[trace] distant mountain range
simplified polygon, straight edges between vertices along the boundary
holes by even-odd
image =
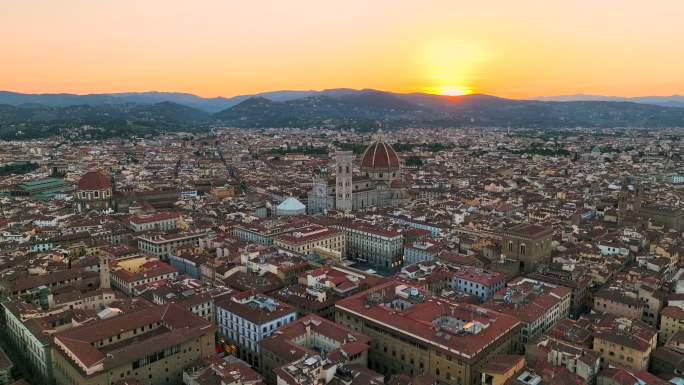
[[[196,130],[218,125],[251,128],[278,127],[318,127],[363,129],[414,127],[505,127],[556,128],[579,127],[684,127],[684,97],[678,96],[665,97],[617,98],[587,95],[560,96],[538,100],[514,100],[479,94],[453,97],[420,93],[393,93],[374,90],[332,89],[320,91],[278,91],[227,98],[203,98],[192,94],[152,92],[79,95],[69,94],[25,94],[10,92],[0,92],[0,139],[41,137],[65,132],[84,125],[106,128],[105,136],[119,133],[142,134],[178,130]]]
[[[631,102],[664,106],[671,107],[680,107],[684,108],[684,96],[680,95],[662,96],[651,96],[629,97],[609,96],[582,94],[575,94],[573,95],[566,95],[534,98],[537,100],[565,102],[570,101],[612,101]]]
[[[62,107],[76,105],[132,104],[154,104],[164,102],[171,102],[184,105],[210,113],[214,113],[233,106],[253,97],[263,97],[273,101],[286,101],[318,94],[335,96],[358,91],[351,89],[333,89],[321,91],[307,90],[295,91],[286,90],[267,92],[251,95],[244,95],[227,98],[223,97],[205,98],[189,93],[165,92],[150,91],[146,92],[113,93],[95,94],[87,94],[81,95],[64,93],[44,94],[29,94],[6,91],[0,91],[0,104],[19,106],[25,104],[40,104],[55,107]]]
[[[205,98],[188,93],[149,91],[145,92],[110,93],[81,95],[64,93],[44,94],[29,94],[6,91],[0,91],[0,104],[6,104],[16,106],[24,104],[40,104],[56,107],[60,107],[84,104],[92,105],[113,104],[154,104],[162,102],[171,102],[184,105],[210,113],[214,113],[236,105],[248,99],[256,97],[262,97],[275,102],[284,102],[311,96],[323,96],[338,97],[352,94],[365,93],[376,90],[360,90],[345,88],[318,90],[283,90],[236,96],[228,98],[224,97]],[[538,97],[529,100],[564,102],[577,101],[598,101],[631,102],[664,106],[669,107],[684,107],[684,95],[658,96],[624,97],[582,94]],[[400,98],[414,100],[424,97],[431,98],[435,96],[430,94],[406,94],[386,92]]]

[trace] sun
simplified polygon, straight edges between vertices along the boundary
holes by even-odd
[[[472,90],[470,88],[462,86],[439,86],[435,88],[433,93],[446,96],[461,96],[471,94]]]

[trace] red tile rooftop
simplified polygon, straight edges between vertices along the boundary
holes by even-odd
[[[326,238],[340,234],[339,230],[315,226],[308,227],[302,228],[294,232],[278,236],[276,239],[282,242],[293,244],[301,244],[311,242],[320,239]]]
[[[483,371],[489,373],[495,373],[502,374],[513,368],[519,364],[525,361],[525,357],[520,355],[496,355],[491,358],[483,367]]]
[[[88,172],[81,177],[78,183],[79,190],[104,190],[112,187],[111,182],[107,176],[103,171],[92,171]]]
[[[141,215],[135,215],[128,218],[129,223],[140,224],[151,223],[166,220],[176,219],[180,218],[180,214],[173,212],[160,212],[160,213]]]
[[[485,270],[478,268],[470,266],[463,266],[458,270],[454,272],[454,276],[458,278],[464,279],[472,282],[476,282],[489,287],[493,286],[505,280],[505,274],[495,271]]]
[[[534,224],[520,223],[521,224],[514,225],[506,230],[506,232],[514,234],[519,235],[530,237],[538,236],[542,234],[553,229]]]
[[[390,229],[381,228],[373,225],[363,223],[355,222],[349,222],[338,225],[341,227],[372,234],[380,236],[393,238],[394,237],[398,237],[402,235],[400,232]]]
[[[159,276],[167,274],[177,273],[179,271],[174,267],[159,260],[152,260],[141,265],[140,271],[136,272],[131,272],[124,269],[119,269],[112,272],[122,280],[128,282],[134,282],[146,278]]]
[[[411,306],[403,310],[395,309],[384,304],[396,298],[395,292],[398,286],[405,285],[399,280],[389,280],[369,290],[352,296],[337,303],[336,307],[342,310],[347,311],[394,329],[446,351],[456,354],[467,359],[471,359],[489,345],[519,325],[519,321],[514,317],[491,310],[468,304],[459,304],[427,294],[419,289],[420,298]],[[438,326],[437,322],[446,319],[457,320],[462,323],[470,323],[478,333],[456,333]]]
[[[215,327],[209,322],[174,304],[165,305],[146,308],[135,312],[112,318],[97,321],[56,334],[55,342],[59,349],[70,351],[69,357],[85,372],[90,373],[115,367],[137,357],[145,356],[149,352],[160,350],[165,346],[171,346],[200,336],[209,333],[213,334]],[[117,335],[134,330],[148,327],[160,323],[157,329],[149,331],[129,340],[124,340],[117,344],[107,345],[97,348],[96,343]],[[100,362],[103,366],[98,368]]]

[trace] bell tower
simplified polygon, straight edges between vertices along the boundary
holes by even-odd
[[[352,210],[352,180],[353,160],[354,156],[352,151],[336,151],[335,155],[336,165],[336,185],[335,208],[346,212]]]
[[[111,288],[110,277],[110,270],[109,261],[107,257],[100,255],[99,258],[99,266],[100,284],[100,288],[105,289]]]

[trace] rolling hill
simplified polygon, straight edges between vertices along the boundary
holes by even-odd
[[[109,136],[128,134],[147,134],[169,131],[205,129],[214,126],[227,126],[248,128],[293,127],[355,128],[362,130],[372,130],[382,127],[389,129],[407,127],[464,127],[558,128],[577,127],[638,127],[643,128],[684,127],[684,108],[623,101],[582,100],[576,101],[515,100],[480,94],[454,97],[419,93],[404,94],[369,90],[335,89],[320,91],[277,91],[264,96],[204,99],[191,94],[173,93],[139,93],[84,95],[56,94],[31,95],[2,92],[0,96],[0,113],[0,138],[7,139],[42,137],[62,133],[83,125],[103,128]],[[197,103],[202,104],[203,108],[196,108]],[[216,113],[207,112],[220,108]],[[214,103],[210,109],[206,103]],[[168,98],[176,101],[162,100]]]

